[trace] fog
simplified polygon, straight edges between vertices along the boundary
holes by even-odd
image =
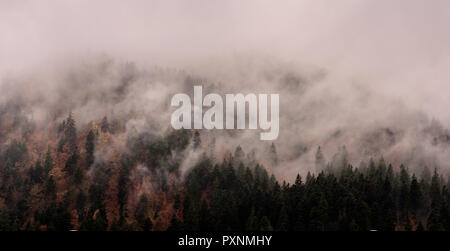
[[[150,128],[160,133],[170,126],[170,98],[173,93],[192,90],[184,78],[191,74],[205,79],[205,88],[217,93],[280,93],[280,137],[275,143],[282,162],[272,170],[284,179],[300,171],[312,170],[315,150],[321,145],[329,162],[340,145],[346,145],[353,163],[357,164],[366,157],[383,157],[396,164],[407,163],[414,169],[426,165],[448,170],[448,132],[445,128],[450,126],[449,100],[450,60],[450,1],[396,0],[367,1],[355,0],[330,1],[321,0],[299,1],[220,1],[216,0],[170,1],[53,1],[1,0],[0,5],[0,69],[1,87],[0,102],[7,103],[14,98],[33,106],[32,119],[43,124],[54,106],[60,105],[62,110],[72,110],[80,128],[90,121],[107,114],[111,116],[132,112],[139,114],[128,120],[127,127]],[[247,153],[254,149],[261,154],[268,146],[260,143],[256,133],[245,131],[236,133],[204,131],[201,136],[206,140],[217,133],[217,152],[232,151],[240,143]],[[130,76],[134,84],[117,100],[110,91],[121,84],[123,76]],[[127,66],[126,62],[133,62],[136,68]],[[154,68],[169,69],[164,73]]]

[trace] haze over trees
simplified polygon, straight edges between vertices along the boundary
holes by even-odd
[[[255,83],[271,82],[282,96],[280,114],[282,128],[278,141],[262,142],[250,131],[173,130],[170,126],[170,111],[168,102],[173,94],[200,84],[208,91],[226,92],[229,86],[173,69],[140,70],[132,63],[117,64],[107,57],[61,74],[59,85],[42,85],[42,90],[28,92],[26,84],[13,80],[8,92],[22,95],[4,95],[0,104],[0,229],[44,231],[67,230],[170,230],[209,230],[322,231],[331,230],[358,231],[373,230],[448,230],[448,151],[450,147],[450,133],[440,122],[404,108],[388,114],[374,113],[364,116],[349,110],[352,120],[345,119],[338,113],[328,116],[331,108],[326,102],[318,107],[316,99],[303,101],[302,106],[292,105],[316,88],[325,88],[322,81],[327,77],[316,72],[303,74],[291,67],[246,66],[246,73],[256,77]],[[368,126],[359,120],[377,120]],[[332,101],[333,107],[349,103]],[[384,103],[372,97],[377,107]],[[248,75],[235,81],[248,81]]]
[[[261,164],[250,160],[242,147],[238,146],[232,154],[222,160],[214,160],[204,152],[196,164],[183,175],[179,172],[182,159],[176,157],[191,146],[194,151],[201,151],[202,144],[200,132],[187,130],[173,131],[158,139],[150,139],[144,134],[130,137],[127,142],[130,151],[109,160],[94,160],[94,152],[97,147],[108,148],[108,144],[101,145],[100,137],[108,138],[110,131],[106,118],[102,119],[99,127],[93,126],[77,133],[75,120],[71,112],[54,133],[58,136],[57,150],[49,146],[35,163],[28,162],[28,145],[15,141],[11,142],[1,156],[0,177],[0,230],[66,231],[74,229],[95,231],[120,230],[219,231],[223,230],[248,231],[364,231],[371,230],[394,231],[433,231],[450,230],[450,205],[449,180],[441,176],[437,170],[424,169],[424,175],[417,175],[410,172],[406,166],[393,167],[382,159],[369,159],[367,166],[356,168],[348,162],[345,147],[340,147],[334,158],[339,167],[326,162],[319,146],[315,158],[316,174],[309,173],[304,177],[298,175],[292,184],[277,180],[275,176],[269,174]],[[275,144],[271,144],[268,151],[274,165],[279,161]],[[146,189],[143,179],[151,179],[152,189]],[[81,152],[77,145],[85,145]]]

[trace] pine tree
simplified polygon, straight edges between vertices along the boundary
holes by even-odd
[[[167,230],[167,231],[172,232],[181,231],[182,229],[180,220],[175,216],[177,215],[173,215],[168,229]]]
[[[438,202],[437,204],[437,201],[433,201],[431,207],[431,212],[427,220],[427,230],[430,231],[443,231],[444,229],[443,225],[441,221],[440,212],[441,209]]]
[[[211,224],[212,226],[211,222],[213,221],[212,215],[211,217],[211,212],[205,200],[202,200],[199,213],[199,230],[202,231],[209,231],[213,230]]]
[[[410,188],[410,193],[409,197],[410,201],[410,205],[412,210],[413,215],[416,216],[419,209],[420,209],[422,202],[422,193],[421,188],[418,182],[416,177],[413,175]]]
[[[234,157],[234,159],[238,162],[240,162],[244,161],[245,154],[241,146],[239,145],[238,145],[235,150]],[[240,163],[236,163],[238,164]]]
[[[55,219],[54,217],[53,224],[54,226],[56,231],[67,231],[72,229],[71,220],[71,215],[66,204],[62,203],[57,207],[56,212]]]
[[[328,204],[323,194],[321,194],[320,197],[318,205],[315,206],[311,209],[310,214],[309,221],[311,231],[312,230],[319,231],[323,231],[326,229],[326,225],[328,217]]]
[[[75,121],[72,116],[72,112],[70,112],[68,118],[64,121],[63,122],[61,126],[61,130],[63,134],[59,142],[58,149],[59,153],[64,151],[64,147],[68,142],[71,151],[73,151],[76,147],[76,141],[77,137],[76,126]]]
[[[260,221],[259,225],[259,229],[257,230],[262,231],[273,231],[273,229],[269,220],[267,216],[263,216]]]
[[[276,231],[287,231],[289,226],[289,218],[286,210],[286,206],[283,204],[280,210],[280,211],[277,223]]]
[[[432,203],[433,203],[437,206],[435,207],[440,207],[441,199],[441,180],[439,175],[436,168],[435,168],[434,173],[431,179],[430,192],[430,196]]]
[[[402,219],[401,219],[404,223],[407,219],[408,215],[408,211],[410,198],[409,199],[410,190],[409,185],[411,184],[409,175],[407,170],[402,164],[400,167],[400,188],[399,203],[400,215]]]
[[[419,222],[417,229],[416,227],[416,232],[421,232],[425,231],[425,230],[421,222]]]
[[[320,172],[325,170],[326,166],[326,161],[321,149],[321,147],[319,146],[316,153],[315,158],[315,165],[316,171]]]
[[[87,200],[87,196],[84,191],[79,191],[78,195],[77,195],[75,208],[76,208],[79,214],[83,213],[85,209]]]
[[[108,222],[106,213],[106,209],[103,207],[101,207],[97,212],[95,215],[94,226],[94,230],[97,231],[106,231],[108,228]]]
[[[46,156],[44,162],[44,168],[46,177],[48,176],[50,172],[54,167],[53,158],[52,160],[51,154],[51,150],[49,145],[47,151]]]
[[[41,183],[44,179],[44,169],[41,164],[40,160],[37,160],[34,168],[30,168],[30,178],[32,183]]]
[[[201,140],[199,132],[196,130],[194,134],[193,141],[193,145],[194,149],[198,149],[199,148],[201,144]]]
[[[90,130],[87,136],[85,146],[86,152],[86,156],[87,168],[89,168],[94,162],[95,143],[95,136],[92,130]]]
[[[135,218],[141,228],[144,228],[145,226],[146,220],[147,218],[148,220],[148,212],[149,208],[147,196],[144,194],[143,193],[140,197],[140,198],[136,207],[135,214]]]
[[[253,208],[252,207],[251,212],[247,220],[245,230],[248,231],[257,231],[261,229],[258,229],[258,220],[255,214],[255,209]]]
[[[184,200],[183,207],[183,215],[184,223],[183,230],[186,231],[193,231],[198,230],[198,221],[199,223],[198,215],[198,211],[195,204],[191,199],[189,195],[187,195]]]
[[[72,154],[68,159],[63,169],[63,171],[67,173],[67,175],[72,176],[74,175],[76,171],[79,154],[77,149],[75,148]]]
[[[0,231],[12,231],[11,220],[10,213],[7,207],[5,206],[0,206]]]
[[[48,201],[52,202],[56,200],[56,184],[54,180],[53,176],[50,176],[47,182],[45,189],[45,196]]]
[[[110,128],[107,117],[105,116],[102,120],[100,125],[101,129],[102,132],[105,133],[106,133],[110,131]]]
[[[274,165],[277,165],[278,163],[278,157],[276,147],[274,143],[272,143],[270,147],[269,156],[270,159]]]
[[[82,184],[83,179],[84,175],[83,170],[79,167],[75,167],[74,175],[73,180],[74,184],[77,185],[77,186]]]

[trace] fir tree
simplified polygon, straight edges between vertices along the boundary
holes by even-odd
[[[87,168],[89,168],[94,162],[95,143],[95,136],[92,130],[90,130],[87,136],[85,146],[86,152],[86,156]]]

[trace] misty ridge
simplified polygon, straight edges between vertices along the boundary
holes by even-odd
[[[448,156],[450,137],[448,129],[442,126],[438,120],[429,116],[424,112],[408,107],[407,103],[378,94],[366,85],[333,77],[333,73],[324,68],[300,67],[294,64],[266,57],[235,56],[231,62],[217,61],[214,71],[202,69],[194,73],[173,68],[153,67],[143,68],[131,62],[119,62],[108,56],[99,56],[75,62],[67,66],[22,76],[11,76],[2,80],[1,115],[1,139],[3,152],[13,141],[32,142],[34,147],[28,158],[35,159],[47,151],[48,141],[54,140],[51,130],[64,120],[70,111],[76,121],[77,132],[84,133],[105,116],[116,129],[109,139],[114,150],[120,152],[128,151],[126,140],[135,135],[146,135],[150,141],[171,133],[170,116],[174,109],[170,104],[171,97],[178,92],[193,95],[193,85],[203,85],[204,92],[225,93],[280,93],[280,136],[274,143],[278,157],[276,164],[268,157],[272,142],[260,142],[257,133],[251,130],[199,130],[202,151],[220,161],[238,146],[282,180],[292,181],[296,174],[317,173],[326,169],[327,164],[342,169],[342,159],[346,159],[345,163],[364,168],[370,159],[378,160],[382,158],[397,167],[403,164],[419,175],[425,168],[439,170],[444,176],[448,174]],[[181,165],[184,174],[201,154],[189,147],[182,154],[184,160]],[[323,166],[317,166],[316,153],[319,146],[325,158]],[[101,159],[107,158],[111,153],[98,150],[94,156]]]
[[[275,144],[280,162],[275,168],[266,157],[271,143],[260,143],[253,131],[201,131],[202,145],[219,159],[240,145],[247,154],[253,155],[282,180],[292,180],[297,173],[318,172],[315,163],[315,154],[320,146],[327,163],[334,165],[342,151],[354,166],[366,165],[370,158],[377,159],[383,158],[397,167],[403,163],[414,173],[421,173],[425,166],[431,170],[437,168],[446,176],[448,168],[448,130],[450,119],[445,108],[449,105],[447,96],[449,47],[447,1],[399,0],[394,3],[373,1],[284,1],[278,5],[270,1],[196,1],[190,2],[134,1],[125,5],[119,1],[100,1],[48,2],[44,4],[2,2],[0,10],[0,27],[5,33],[0,48],[0,102],[3,113],[1,136],[3,149],[15,139],[20,141],[35,132],[37,144],[36,156],[47,149],[46,140],[52,136],[50,132],[72,112],[78,132],[88,132],[91,122],[98,123],[105,116],[119,128],[113,136],[117,149],[125,149],[126,138],[133,133],[147,133],[152,139],[170,132],[170,98],[177,93],[186,93],[193,98],[193,86],[201,84],[205,93],[280,93],[280,132]],[[184,166],[188,170],[196,155],[185,152],[188,157]],[[214,148],[207,146],[214,141]]]
[[[131,0],[126,2],[112,0],[42,1],[0,1],[0,190],[0,230],[150,230],[256,231],[395,230],[450,230],[450,129],[449,98],[450,35],[448,31],[450,2],[445,0],[343,1],[312,0],[186,1]],[[193,99],[195,87],[201,87],[203,94],[279,94],[279,128],[276,141],[260,140],[260,130],[237,129],[233,130],[173,129],[170,116],[178,109],[170,103],[174,95],[182,93]]]

